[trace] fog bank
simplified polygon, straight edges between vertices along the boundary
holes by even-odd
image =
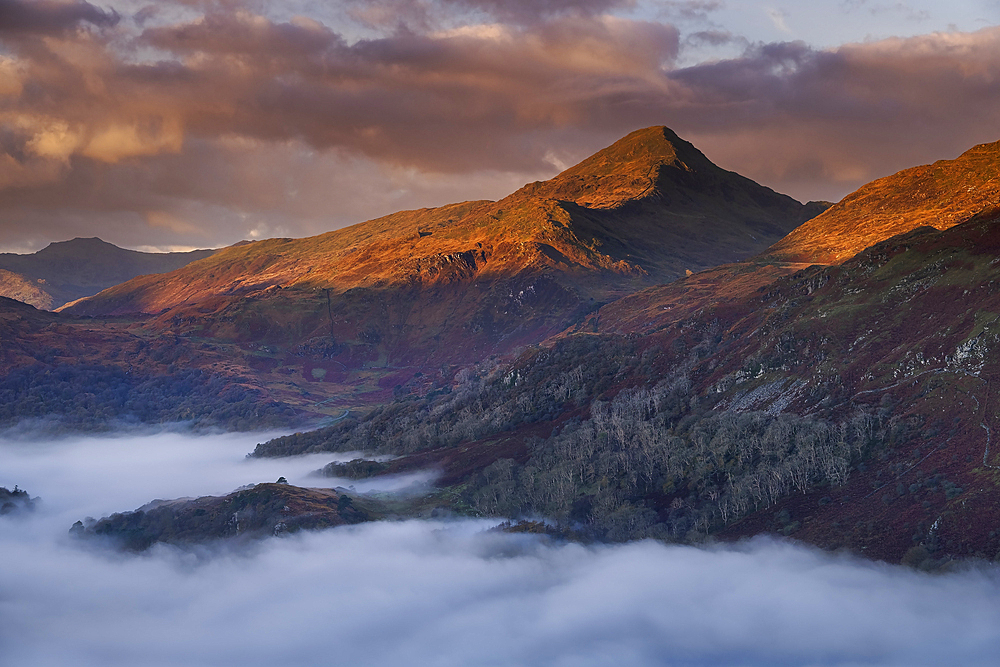
[[[262,435],[187,436],[175,434],[116,439],[84,439],[48,445],[0,443],[0,485],[19,485],[44,501],[28,518],[0,517],[0,662],[13,665],[160,666],[361,664],[372,665],[993,665],[1000,648],[1000,574],[994,568],[944,576],[932,576],[766,540],[707,550],[648,543],[595,547],[553,544],[532,536],[490,533],[491,521],[377,523],[267,540],[240,552],[216,545],[188,551],[160,545],[139,556],[117,554],[75,543],[66,536],[70,524],[78,518],[135,508],[155,498],[225,493],[240,485],[286,476],[293,483],[314,484],[308,473],[333,459],[330,455],[281,460],[243,460]]]

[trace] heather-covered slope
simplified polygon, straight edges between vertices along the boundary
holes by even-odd
[[[640,130],[548,182],[530,184],[499,202],[469,202],[433,209],[404,212],[307,239],[275,239],[231,247],[165,276],[139,278],[67,307],[68,313],[92,315],[156,314],[152,327],[177,333],[272,345],[282,349],[322,350],[324,375],[347,368],[428,365],[471,361],[543,339],[561,330],[601,302],[720,263],[738,260],[762,249],[821,208],[801,204],[718,167],[664,127]]]
[[[654,286],[617,300],[586,317],[573,329],[607,332],[641,332],[667,325],[679,318],[703,308],[742,298],[786,275],[810,265],[841,264],[863,250],[889,238],[925,227],[943,230],[980,216],[987,216],[1000,205],[1000,141],[974,147],[955,160],[945,160],[905,170],[866,185],[800,226],[765,251],[744,261],[719,266],[669,284]]]
[[[53,306],[53,299],[51,295],[41,288],[41,283],[36,280],[32,280],[23,275],[0,268],[0,296],[20,301],[38,308],[48,310]]]

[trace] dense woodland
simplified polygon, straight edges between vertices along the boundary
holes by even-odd
[[[678,541],[694,540],[788,494],[845,482],[852,468],[893,441],[905,437],[913,425],[891,418],[888,410],[856,412],[839,418],[762,412],[717,410],[711,395],[697,395],[690,377],[698,361],[711,353],[720,340],[710,325],[675,342],[670,353],[653,346],[640,351],[634,342],[620,336],[573,336],[547,349],[530,350],[511,366],[493,360],[460,372],[450,390],[397,400],[360,419],[348,420],[318,431],[285,436],[257,446],[257,456],[278,456],[305,452],[366,450],[387,454],[406,454],[486,440],[515,432],[524,435],[523,454],[500,458],[465,480],[459,489],[463,502],[481,514],[512,517],[545,516],[578,533],[601,539],[624,540],[647,536]],[[338,466],[330,474],[347,472]]]

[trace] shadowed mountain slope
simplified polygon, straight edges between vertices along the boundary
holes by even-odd
[[[307,344],[344,367],[408,365],[466,362],[555,334],[598,304],[648,286],[760,251],[823,207],[802,204],[716,166],[665,127],[639,130],[549,181],[533,183],[497,202],[469,202],[419,211],[407,211],[307,239],[273,239],[231,247],[167,275],[141,277],[66,307],[69,313],[93,315],[155,315],[152,326],[179,333],[282,346]]]
[[[26,419],[25,432],[98,431],[145,424],[185,422],[196,428],[250,430],[301,422],[302,416],[287,405],[276,402],[235,346],[217,346],[130,328],[127,322],[100,321],[44,311],[16,300],[0,296],[0,429],[7,429]]]
[[[147,253],[124,249],[96,238],[77,238],[69,241],[53,243],[40,251],[30,254],[0,253],[0,295],[23,301],[39,308],[50,309],[98,292],[141,275],[163,273],[177,269],[193,261],[212,255],[213,250],[167,253]]]

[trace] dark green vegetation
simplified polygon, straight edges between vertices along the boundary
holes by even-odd
[[[960,556],[992,557],[1000,548],[1000,516],[994,501],[993,389],[1000,335],[1000,218],[989,213],[943,233],[926,227],[879,244],[840,266],[808,268],[771,284],[746,299],[713,302],[681,320],[664,316],[643,334],[575,334],[523,353],[513,362],[496,359],[457,375],[450,391],[403,398],[358,420],[348,420],[319,431],[280,438],[258,446],[257,456],[358,449],[406,455],[390,463],[389,471],[436,465],[443,469],[442,481],[478,512],[500,516],[545,515],[604,540],[650,536],[693,541],[711,534],[733,537],[765,531],[779,532],[829,547],[847,547],[896,562],[917,545],[939,560]]]
[[[316,473],[326,477],[338,477],[352,479],[364,479],[378,474],[387,471],[390,467],[388,463],[359,458],[343,463],[333,462],[325,466]]]
[[[141,275],[163,273],[177,269],[191,262],[211,255],[214,250],[166,253],[147,253],[123,249],[96,238],[77,238],[69,241],[53,243],[40,251],[30,254],[0,253],[0,295],[20,300],[42,309],[53,309],[75,300],[96,294],[103,290]]]
[[[281,483],[265,483],[237,491],[226,496],[153,502],[133,512],[115,514],[85,526],[83,522],[77,522],[70,532],[80,537],[107,537],[126,550],[141,551],[158,542],[183,545],[224,538],[252,539],[263,536],[288,534],[307,529],[317,529],[375,520],[386,516],[378,501],[356,497],[326,489],[304,489]]]

